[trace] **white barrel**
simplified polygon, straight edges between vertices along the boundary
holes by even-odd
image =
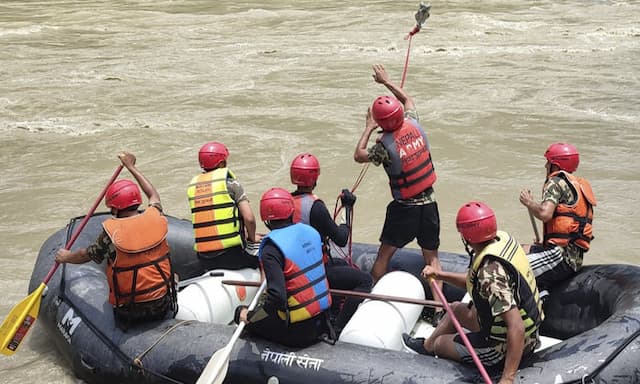
[[[373,300],[366,299],[358,308],[343,330],[339,338],[340,341],[352,343],[379,348],[399,351],[403,349],[402,332],[411,332],[422,311],[422,305],[387,301]],[[422,283],[412,274],[402,271],[394,271],[384,275],[373,288],[371,293],[376,294],[424,300],[425,296]]]
[[[229,324],[233,319],[235,308],[239,305],[249,305],[258,288],[222,284],[222,280],[260,281],[260,272],[256,269],[247,268],[238,270],[219,270],[207,272],[202,279],[194,279],[195,281],[178,292],[178,311],[176,318],[182,320],[194,320],[219,324]],[[223,276],[209,276],[210,272],[223,272]]]

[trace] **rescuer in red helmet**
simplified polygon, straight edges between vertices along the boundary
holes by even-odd
[[[247,330],[269,340],[291,347],[304,347],[314,343],[329,330],[327,312],[331,306],[332,302],[324,265],[322,261],[322,242],[319,233],[312,227],[306,224],[293,222],[295,208],[293,198],[289,192],[282,188],[271,188],[262,195],[260,203],[260,217],[270,231],[264,238],[260,246],[259,256],[267,283],[266,300],[250,312],[246,306],[238,306],[233,320],[248,322]]]
[[[332,256],[330,252],[330,241],[341,247],[347,246],[351,230],[351,212],[356,200],[356,196],[347,189],[343,189],[340,197],[342,206],[346,209],[346,223],[338,225],[331,216],[324,202],[313,193],[320,173],[320,165],[318,160],[312,153],[301,153],[294,158],[290,167],[290,176],[291,182],[298,187],[292,194],[294,201],[295,210],[293,219],[294,223],[301,222],[311,226],[319,232],[323,242],[323,259],[329,283],[332,288],[362,292],[370,292],[373,283],[371,275],[352,266],[342,258]],[[362,299],[354,298],[346,298],[342,306],[340,300],[334,300],[333,308],[335,316],[334,327],[337,334],[339,334],[356,310]]]
[[[384,224],[380,238],[381,244],[371,272],[375,282],[387,272],[388,265],[396,250],[416,239],[421,248],[426,265],[430,265],[439,270],[441,265],[438,256],[440,226],[439,213],[433,187],[436,177],[428,140],[424,130],[420,125],[414,101],[403,89],[391,82],[387,73],[382,65],[373,65],[373,77],[376,82],[384,85],[392,92],[394,96],[381,96],[375,99],[367,114],[365,130],[357,144],[354,155],[355,161],[359,163],[371,162],[375,165],[382,165],[388,177],[393,200],[388,204]],[[373,146],[367,149],[368,142],[371,135],[380,126],[382,133]],[[438,321],[442,313],[439,309],[434,317],[434,324]]]
[[[256,220],[251,208],[249,200],[243,188],[231,170],[227,168],[228,148],[222,143],[214,141],[203,145],[199,152],[199,162],[202,172],[191,180],[187,192],[194,232],[194,248],[202,265],[206,270],[219,269],[226,269],[235,270],[245,268],[258,268],[258,259],[245,251],[247,245],[252,245],[260,242],[260,236],[256,234]]]
[[[535,244],[530,247],[528,257],[541,290],[549,289],[554,283],[562,281],[579,271],[582,266],[584,253],[588,251],[593,237],[592,231],[593,209],[596,205],[596,199],[588,181],[573,175],[579,164],[579,153],[575,146],[561,142],[550,144],[544,155],[546,159],[546,181],[543,187],[542,199],[540,203],[535,202],[531,191],[523,189],[520,193],[519,201],[525,205],[531,214],[543,222],[543,235],[542,244]]]
[[[157,320],[175,316],[177,309],[177,303],[174,276],[169,253],[169,246],[166,239],[168,228],[167,220],[162,214],[162,208],[158,192],[142,173],[135,166],[136,158],[133,154],[125,152],[118,155],[123,165],[128,169],[149,199],[148,209],[142,212],[137,209],[142,202],[139,186],[128,179],[119,180],[110,185],[105,194],[105,202],[114,217],[104,221],[103,226],[104,230],[91,246],[71,251],[64,249],[58,250],[55,258],[56,262],[79,264],[91,261],[101,264],[107,258],[107,281],[110,288],[109,301],[113,306],[116,323],[125,330],[130,326],[143,321]]]
[[[544,318],[537,285],[526,255],[519,243],[507,233],[498,230],[495,214],[490,207],[480,201],[472,201],[465,204],[459,209],[456,219],[456,225],[464,245],[471,258],[470,269],[466,273],[439,271],[431,266],[424,267],[423,277],[439,279],[461,288],[465,288],[473,300],[471,306],[459,302],[451,303],[451,310],[462,327],[470,331],[466,335],[474,351],[485,367],[503,368],[499,384],[509,384],[514,382],[521,359],[530,357],[539,343],[538,330]],[[473,356],[457,333],[452,320],[447,313],[429,338],[414,338],[405,333],[402,338],[406,346],[419,353],[473,364]]]

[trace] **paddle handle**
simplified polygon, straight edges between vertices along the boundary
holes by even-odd
[[[454,325],[463,342],[471,355],[473,360],[486,384],[493,384],[487,372],[466,335],[462,327],[447,302],[445,297],[440,288],[434,279],[430,277],[429,280],[432,291],[436,293],[444,305],[445,308],[449,317],[452,321]]]
[[[69,249],[74,243],[90,219],[100,203],[104,197],[108,188],[115,180],[123,169],[123,165],[119,165],[116,169],[107,184],[103,189],[101,193],[95,201],[93,205],[83,219],[73,234],[69,241],[65,244],[65,249]],[[45,285],[49,282],[59,266],[57,261],[52,267],[48,273],[43,281]]]
[[[540,235],[535,220],[533,213],[530,211],[528,211],[530,219],[535,236],[536,242],[539,243],[540,243]]]
[[[342,296],[385,301],[391,301],[433,307],[443,307],[442,303],[436,301],[415,299],[404,297],[375,294],[363,292],[335,289],[330,289],[330,294],[337,296]],[[235,280],[223,280],[221,283],[229,285],[256,286],[260,286],[259,282]]]

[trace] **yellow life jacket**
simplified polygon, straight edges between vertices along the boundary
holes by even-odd
[[[117,307],[160,299],[172,290],[173,273],[169,255],[169,246],[166,240],[168,229],[167,219],[156,208],[150,207],[145,211],[137,215],[125,218],[114,218],[108,219],[103,223],[103,227],[116,248],[116,258],[108,261],[107,276],[110,289],[109,301],[113,306]]]
[[[474,256],[472,263],[467,275],[466,285],[476,307],[482,331],[486,337],[501,341],[506,341],[507,330],[506,325],[501,316],[492,316],[490,303],[480,295],[480,288],[477,279],[478,271],[486,257],[491,257],[500,262],[509,274],[515,286],[515,298],[520,314],[525,325],[525,335],[530,335],[538,329],[544,318],[541,302],[534,275],[524,251],[517,241],[507,233],[503,231],[497,231],[497,240],[487,245],[484,249]]]
[[[230,195],[227,189],[227,178],[235,179],[233,173],[226,168],[220,168],[197,176],[192,179],[187,191],[192,217],[195,240],[194,249],[198,252],[211,252],[242,245],[241,228],[237,205]]]

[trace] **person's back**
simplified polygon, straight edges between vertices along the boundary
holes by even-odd
[[[231,170],[227,168],[226,161],[229,153],[225,145],[218,142],[208,142],[199,150],[199,162],[203,172],[193,177],[187,190],[194,233],[194,248],[201,263],[206,270],[219,269],[226,269],[257,268],[258,264],[256,257],[245,253],[245,245],[246,241],[253,243],[257,241],[255,231],[255,219],[251,210],[248,199],[242,187]]]
[[[331,307],[331,298],[325,270],[322,260],[322,245],[319,233],[311,227],[301,223],[293,224],[292,219],[294,211],[293,200],[289,192],[280,188],[272,188],[263,194],[261,201],[261,217],[271,232],[264,237],[260,247],[259,255],[267,283],[267,299],[250,312],[243,306],[236,308],[235,322],[246,321],[248,330],[264,338],[287,346],[302,347],[312,344],[318,340],[322,334],[328,331],[328,319],[325,312]]]
[[[143,212],[139,213],[138,208],[142,201],[140,191],[136,184],[128,180],[120,180],[110,185],[105,194],[105,201],[113,216],[103,222],[103,231],[89,247],[72,251],[60,249],[56,256],[56,262],[81,263],[92,261],[100,264],[107,258],[106,275],[110,290],[109,301],[112,306],[117,324],[125,330],[136,323],[162,319],[168,316],[175,316],[177,309],[177,297],[174,277],[167,239],[168,223],[162,212],[159,195],[153,186],[135,166],[135,155],[124,153],[119,155],[123,164],[136,179],[149,199],[149,207]]]

